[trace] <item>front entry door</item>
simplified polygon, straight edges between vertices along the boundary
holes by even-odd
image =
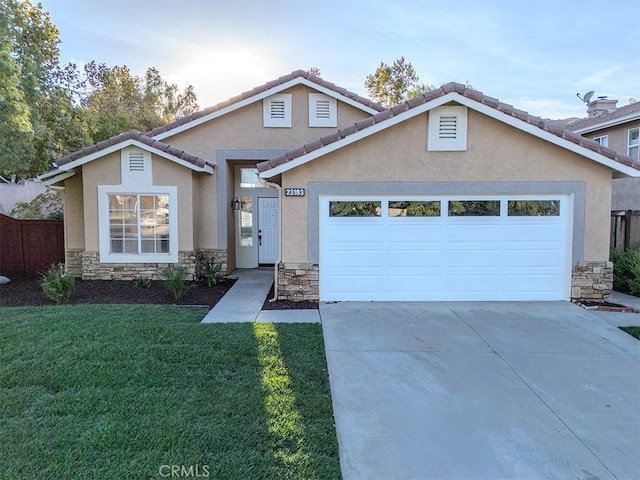
[[[258,198],[258,212],[259,216],[258,227],[258,242],[259,248],[258,255],[260,264],[275,264],[278,259],[278,198]]]

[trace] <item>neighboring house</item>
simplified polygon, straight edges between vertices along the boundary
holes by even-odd
[[[627,157],[459,84],[449,84],[388,110],[300,70],[219,105],[145,134],[130,131],[59,160],[57,169],[42,176],[45,181],[66,187],[67,262],[70,270],[86,279],[132,278],[138,275],[154,275],[167,264],[184,264],[196,275],[201,261],[222,261],[227,271],[275,263],[278,298],[334,300],[545,300],[602,299],[611,289],[608,224],[612,177],[640,177],[640,169]]]
[[[604,98],[599,98],[588,104],[588,118],[580,119],[569,124],[567,128],[614,150],[619,153],[630,157],[638,163],[640,151],[640,102],[633,103],[617,109],[617,101]],[[613,180],[612,203],[612,210],[640,210],[640,179],[631,178]]]

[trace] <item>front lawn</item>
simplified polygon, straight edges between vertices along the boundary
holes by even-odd
[[[321,330],[317,324],[199,324],[207,310],[190,307],[164,306],[84,306],[0,308],[0,478],[148,479],[170,478],[169,474],[214,479],[333,479],[341,478]]]
[[[631,335],[637,339],[640,340],[640,327],[636,326],[632,326],[628,327],[620,327],[620,329]]]

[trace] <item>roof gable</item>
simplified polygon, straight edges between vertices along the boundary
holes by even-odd
[[[55,183],[71,176],[74,169],[92,161],[129,146],[135,146],[195,171],[213,173],[213,165],[206,160],[145,135],[135,130],[131,130],[108,139],[59,159],[57,163],[57,168],[39,176],[42,181]]]
[[[245,106],[263,99],[297,85],[304,85],[334,98],[372,115],[385,110],[381,105],[313,75],[300,69],[289,74],[245,92],[224,102],[192,114],[160,127],[155,128],[146,134],[159,140],[169,137],[234,111]]]
[[[326,136],[318,140],[259,164],[258,169],[262,178],[270,178],[364,138],[442,105],[453,102],[463,105],[568,150],[572,151],[626,175],[640,176],[640,166],[631,159],[578,134],[555,126],[512,106],[457,83],[450,83],[409,100]]]

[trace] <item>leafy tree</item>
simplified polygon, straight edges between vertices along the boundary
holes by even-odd
[[[431,90],[434,87],[419,82],[419,77],[411,63],[405,61],[404,56],[394,61],[392,65],[387,65],[383,61],[373,74],[367,75],[365,82],[365,86],[371,97],[386,107],[390,107]]]

